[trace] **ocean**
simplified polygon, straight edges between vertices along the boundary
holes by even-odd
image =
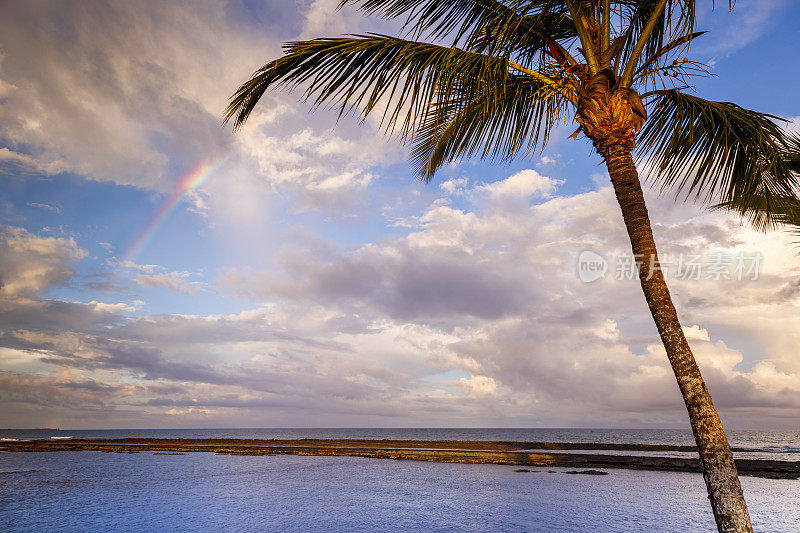
[[[605,476],[565,475],[563,470],[517,473],[512,466],[381,460],[354,457],[236,456],[193,453],[186,455],[120,454],[86,452],[0,453],[0,531],[50,532],[81,531],[489,531],[598,531],[602,532],[715,531],[702,477],[698,474],[616,470]],[[18,439],[64,437],[85,438],[157,437],[190,438],[286,438],[327,437],[596,442],[692,445],[691,432],[679,430],[491,429],[358,429],[219,429],[66,431],[60,430],[0,430],[0,439]],[[800,532],[800,481],[741,477],[756,532]],[[799,432],[733,432],[729,435],[732,444],[775,459],[798,460]]]

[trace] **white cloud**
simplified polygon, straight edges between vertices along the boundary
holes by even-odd
[[[788,124],[785,129],[791,134],[800,135],[800,115],[795,117],[791,117],[787,118]]]
[[[56,206],[44,203],[36,202],[30,202],[26,205],[33,207],[60,214],[62,210]]]
[[[383,135],[368,124],[361,124],[346,116],[338,123],[331,114],[323,111],[315,112],[314,128],[307,127],[305,120],[298,120],[299,115],[305,117],[308,112],[308,104],[281,104],[279,99],[267,95],[262,106],[237,133],[235,141],[238,149],[255,161],[258,173],[274,191],[287,191],[294,195],[298,210],[321,209],[341,211],[358,204],[375,175],[369,169],[377,165],[403,160],[403,151],[397,143]]]
[[[178,292],[182,292],[190,294],[195,294],[198,290],[200,284],[186,279],[190,276],[190,272],[163,272],[165,273],[145,274],[138,274],[134,277],[134,281],[139,285],[143,287],[161,287]]]
[[[505,179],[491,183],[477,186],[476,190],[486,193],[491,199],[514,198],[549,197],[563,181],[544,176],[531,169],[525,169]]]
[[[136,311],[138,307],[143,302],[137,301],[130,303],[119,302],[113,303],[107,303],[94,300],[87,303],[76,301],[68,302],[89,308],[102,313],[116,314]]]
[[[450,195],[457,194],[463,192],[468,183],[468,179],[463,177],[448,180],[441,182],[439,186],[441,190]]]
[[[30,297],[53,285],[65,282],[72,274],[72,269],[66,265],[81,259],[87,255],[86,251],[79,248],[73,238],[41,237],[30,233],[22,228],[6,226],[0,226],[0,289],[0,294],[9,297]]]
[[[135,270],[147,273],[152,273],[161,268],[163,268],[159,265],[151,264],[138,264],[132,261],[128,260],[123,260],[119,261],[114,261],[114,264],[121,267]]]
[[[488,397],[495,396],[497,392],[497,385],[494,379],[484,376],[476,376],[474,375],[468,378],[460,378],[458,385],[462,388],[467,391],[468,394],[478,397]]]
[[[0,163],[7,162],[14,163],[29,167],[35,167],[35,162],[27,155],[12,151],[5,147],[0,147]],[[0,83],[2,83],[1,79]]]
[[[349,34],[360,33],[360,30],[366,26],[364,14],[349,6],[340,9],[340,0],[314,0],[304,14],[301,35],[302,39],[310,39],[322,36],[333,36],[343,34]]]
[[[207,216],[209,208],[207,198],[208,193],[202,190],[193,189],[186,192],[184,196],[190,206],[189,209],[193,212],[202,216]]]
[[[782,10],[790,3],[786,0],[740,0],[735,3],[735,7],[729,14],[725,8],[720,14],[720,9],[707,6],[700,10],[699,20],[703,27],[711,29],[715,38],[709,42],[699,41],[700,53],[729,54],[748,45],[763,35],[772,26]]]

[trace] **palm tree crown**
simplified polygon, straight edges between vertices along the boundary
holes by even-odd
[[[745,109],[731,103],[706,100],[686,93],[692,76],[706,74],[705,66],[684,57],[691,42],[705,33],[695,31],[695,6],[692,0],[597,1],[515,0],[342,0],[341,5],[355,4],[368,14],[404,19],[402,38],[375,34],[287,42],[284,56],[268,63],[239,88],[230,103],[226,118],[241,126],[268,88],[279,85],[302,86],[313,105],[333,104],[343,113],[355,109],[363,118],[378,111],[387,130],[397,130],[412,145],[411,158],[420,175],[427,180],[445,163],[469,156],[491,157],[507,160],[545,145],[554,126],[573,117],[601,154],[611,144],[638,147],[638,155],[648,163],[650,177],[663,188],[736,209],[764,227],[785,221],[787,199],[795,197],[800,176],[783,155],[798,148],[797,140],[788,138],[773,116]]]

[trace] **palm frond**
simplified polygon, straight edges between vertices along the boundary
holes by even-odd
[[[733,211],[747,218],[755,227],[764,229],[785,226],[800,236],[800,199],[794,196],[782,196],[769,199],[762,194],[743,204],[735,201],[729,201],[711,205],[711,209],[718,210]]]
[[[565,3],[551,0],[509,0],[505,1],[491,0],[404,0],[340,0],[340,7],[348,4],[355,5],[369,15],[378,15],[388,18],[396,18],[405,17],[404,28],[415,40],[424,36],[433,39],[451,39],[454,46],[461,40],[472,35],[481,28],[500,24],[510,26],[520,25],[524,17],[544,9],[552,13]]]
[[[574,25],[566,13],[565,3],[551,0],[527,1],[514,0],[506,2],[491,0],[457,0],[446,2],[439,0],[341,0],[340,6],[351,4],[356,5],[368,14],[378,14],[388,18],[406,17],[404,27],[407,37],[416,40],[442,40],[458,47],[490,55],[508,57],[515,55],[520,63],[531,65],[546,45],[544,35],[550,35],[558,39],[569,39],[576,36]]]
[[[668,0],[661,6],[662,0],[642,0],[621,3],[621,19],[629,21],[629,26],[622,35],[624,41],[617,60],[618,64],[625,67],[619,69],[632,73],[651,58],[655,56],[671,41],[690,35],[694,32],[695,22],[695,0]],[[643,35],[645,39],[640,43]],[[649,29],[649,33],[645,33]]]
[[[510,160],[522,151],[534,151],[538,145],[546,143],[550,132],[555,123],[570,104],[558,91],[527,76],[511,75],[499,85],[486,85],[482,92],[469,101],[443,99],[431,106],[413,139],[412,162],[423,179],[427,181],[431,179],[438,168],[457,159],[474,155]]]
[[[465,42],[465,48],[474,51],[490,55],[512,57],[524,65],[539,67],[542,63],[542,53],[547,49],[548,37],[557,41],[568,41],[577,37],[574,23],[568,15],[561,13],[541,12],[507,21],[503,19],[497,19],[476,28]]]
[[[783,195],[771,199],[762,194],[748,202],[730,201],[720,203],[712,206],[713,209],[720,209],[734,211],[750,219],[755,226],[765,228],[779,226],[786,226],[800,238],[800,199],[797,195],[793,196]],[[779,154],[790,170],[800,179],[800,135],[795,134],[787,137],[785,147]]]
[[[798,189],[799,177],[791,168],[784,155],[789,147],[789,142],[784,132],[776,122],[777,117],[745,109],[732,103],[710,101],[674,90],[655,91],[657,99],[651,109],[649,117],[638,137],[639,155],[645,158],[655,181],[663,190],[672,189],[706,201],[735,205],[744,214],[763,212],[763,218],[753,217],[753,221],[769,224],[774,214],[780,212],[781,198],[795,196]]]
[[[312,100],[313,105],[338,104],[341,113],[356,109],[364,118],[378,107],[383,109],[383,123],[390,131],[398,126],[404,136],[412,132],[430,105],[439,99],[468,101],[485,86],[501,84],[509,75],[509,68],[521,68],[503,59],[465,50],[381,35],[358,35],[349,37],[320,39],[288,43],[284,56],[267,64],[237,90],[228,107],[226,120],[233,118],[235,126],[241,125],[247,118],[265,91],[271,87],[285,85],[292,87],[306,85],[305,97]],[[546,76],[534,72],[540,83],[557,84]]]
[[[702,31],[682,36],[675,39],[658,50],[658,51],[646,58],[642,66],[638,68],[636,72],[642,72],[671,52],[689,43],[696,38],[701,36],[708,32]]]
[[[800,133],[796,133],[787,137],[786,147],[783,153],[783,158],[789,168],[794,172],[800,174]]]
[[[315,107],[325,103],[339,103],[342,111],[357,109],[366,117],[380,102],[395,106],[390,113],[392,121],[397,118],[403,108],[407,105],[406,128],[413,126],[415,118],[434,97],[434,91],[465,91],[477,80],[491,79],[507,75],[508,63],[502,59],[464,50],[374,34],[293,42],[286,44],[284,56],[265,65],[237,90],[228,107],[226,119],[235,117],[235,127],[245,121],[262,95],[270,87],[286,85],[293,87],[306,84],[305,98],[312,99]]]
[[[567,6],[570,12],[570,16],[574,20],[576,30],[581,46],[580,51],[585,58],[588,71],[591,76],[595,75],[601,68],[599,63],[601,51],[597,48],[598,44],[593,37],[591,25],[593,19],[587,14],[592,8],[591,2],[582,2],[579,0],[567,0]]]

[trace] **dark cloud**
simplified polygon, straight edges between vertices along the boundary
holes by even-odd
[[[309,254],[287,255],[280,260],[286,274],[282,277],[254,274],[261,279],[243,278],[241,286],[258,287],[258,296],[313,301],[323,304],[352,309],[365,308],[399,320],[451,320],[455,317],[468,316],[486,319],[494,319],[521,312],[536,301],[536,288],[522,281],[531,274],[525,266],[492,261],[489,256],[477,261],[464,251],[442,247],[415,248],[401,243],[381,248],[368,246],[351,254],[341,254],[330,262]]]

